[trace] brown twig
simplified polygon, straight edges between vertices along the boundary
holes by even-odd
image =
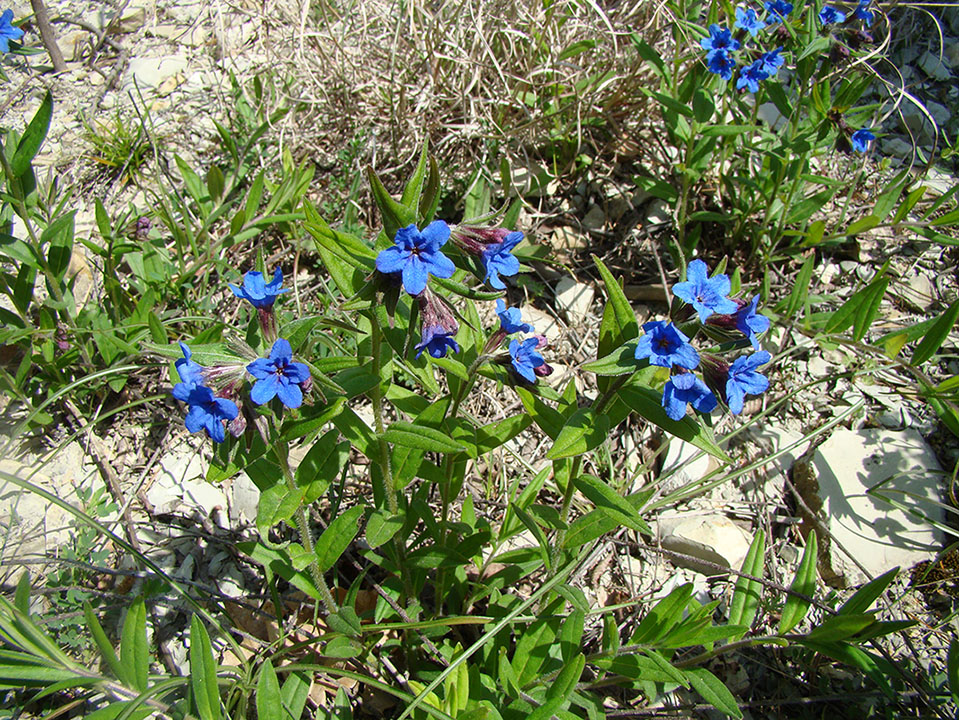
[[[56,40],[56,35],[51,24],[46,8],[41,0],[30,0],[37,26],[40,32],[42,42],[48,53],[52,61],[55,72],[60,73],[68,69]]]

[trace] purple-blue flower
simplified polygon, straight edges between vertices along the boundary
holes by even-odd
[[[537,351],[540,342],[535,336],[522,341],[511,339],[509,346],[509,353],[511,357],[512,366],[518,374],[530,383],[536,383],[536,368],[545,365],[545,360]]]
[[[519,273],[520,265],[518,259],[511,254],[511,250],[517,246],[523,239],[523,233],[519,231],[514,231],[507,234],[501,242],[487,245],[480,255],[486,271],[485,280],[489,282],[492,287],[503,291],[506,287],[499,276],[511,276]]]
[[[310,380],[310,372],[305,364],[292,361],[292,350],[290,344],[286,339],[280,338],[273,345],[268,358],[259,358],[247,365],[247,371],[257,379],[250,393],[250,399],[256,404],[261,405],[267,403],[277,396],[286,407],[295,408],[301,406],[303,397],[300,385]]]
[[[762,68],[768,77],[775,77],[784,63],[784,59],[780,54],[783,48],[780,47],[765,53],[757,60],[762,63]]]
[[[758,16],[754,9],[737,6],[735,13],[736,18],[735,27],[749,32],[750,36],[755,37],[761,30],[765,28],[765,23]]]
[[[496,310],[501,322],[501,331],[508,335],[518,332],[524,332],[529,333],[533,332],[533,326],[522,321],[521,312],[519,308],[515,307],[507,308],[502,299],[497,299],[496,304]]]
[[[854,150],[861,153],[867,152],[868,150],[869,143],[876,139],[875,135],[868,128],[861,128],[853,133],[851,137],[851,143]]]
[[[283,276],[281,268],[276,268],[271,282],[266,284],[263,273],[256,271],[250,271],[245,274],[242,288],[230,283],[229,286],[235,295],[250,302],[255,307],[259,309],[270,309],[279,295],[290,290],[281,288]]]
[[[758,335],[768,330],[770,323],[769,319],[765,316],[756,312],[758,306],[759,296],[754,296],[750,302],[738,310],[735,315],[736,326],[750,341],[754,349],[759,350]]]
[[[826,5],[822,9],[818,15],[821,24],[824,26],[831,24],[838,24],[844,22],[846,17],[845,13],[831,6]]]
[[[180,384],[186,385],[188,388],[203,384],[203,380],[202,375],[203,367],[192,360],[192,352],[188,346],[184,343],[180,341],[179,345],[184,356],[175,362],[175,367],[180,380]]]
[[[769,380],[755,369],[761,365],[768,363],[771,359],[771,354],[765,351],[761,351],[747,356],[742,356],[736,359],[729,368],[725,389],[727,404],[731,412],[738,415],[743,409],[745,394],[757,395],[766,391],[769,386]]]
[[[785,17],[793,11],[793,4],[780,0],[766,0],[765,7],[769,15],[766,20],[766,24],[772,24],[784,21]]]
[[[695,410],[701,413],[708,413],[715,409],[718,403],[714,395],[700,378],[691,373],[681,373],[672,376],[664,386],[662,404],[670,418],[677,421],[682,420],[686,413],[686,404],[691,404]]]
[[[724,51],[712,51],[707,56],[707,69],[711,72],[718,75],[723,79],[728,81],[732,78],[733,72],[736,66],[736,62],[730,54]]]
[[[452,349],[454,353],[458,353],[460,349],[454,338],[458,328],[448,328],[439,324],[423,325],[421,342],[415,346],[417,359],[425,349],[433,358],[441,358],[446,356],[447,349]]]
[[[698,313],[701,321],[705,321],[711,314],[732,314],[738,310],[738,305],[727,297],[731,287],[728,276],[723,273],[709,279],[706,263],[699,259],[690,262],[687,269],[687,280],[672,286],[673,294],[694,307]]]
[[[871,0],[860,0],[854,12],[855,16],[863,21],[868,28],[874,21],[874,13],[870,8]]]
[[[709,28],[710,36],[706,38],[701,39],[700,44],[703,49],[711,53],[718,52],[734,51],[739,49],[740,45],[739,41],[733,38],[730,30],[717,24],[711,24]]]
[[[215,396],[210,388],[201,384],[189,386],[185,383],[179,383],[174,387],[173,392],[174,397],[189,404],[189,408],[185,421],[185,426],[191,433],[205,430],[208,436],[215,442],[219,443],[224,441],[225,437],[223,422],[233,420],[240,413],[237,405],[231,400]]]
[[[430,274],[440,278],[449,278],[455,273],[455,266],[440,250],[450,237],[450,228],[443,220],[435,220],[420,232],[414,223],[398,230],[394,239],[395,245],[380,252],[376,260],[376,269],[383,273],[401,273],[404,289],[411,295],[418,295],[424,291]]]
[[[9,52],[9,42],[12,40],[19,40],[24,35],[24,31],[12,24],[14,14],[11,9],[7,9],[0,16],[0,52]]]
[[[649,364],[669,368],[674,366],[689,369],[695,369],[699,363],[699,356],[696,350],[689,342],[689,338],[685,335],[673,324],[662,321],[651,321],[642,325],[645,333],[638,341],[634,356],[638,360],[648,358]]]
[[[762,59],[758,59],[749,65],[741,69],[737,81],[736,86],[737,90],[741,90],[745,88],[752,93],[758,92],[759,88],[759,82],[768,78],[764,63]]]

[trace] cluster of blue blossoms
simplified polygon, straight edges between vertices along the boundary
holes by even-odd
[[[727,81],[731,81],[738,65],[735,53],[741,50],[752,60],[739,69],[735,88],[741,92],[758,93],[761,81],[775,77],[784,64],[782,45],[766,53],[761,50],[747,51],[743,46],[747,35],[754,40],[765,29],[785,23],[794,8],[793,4],[782,0],[767,0],[764,5],[766,12],[762,18],[754,8],[736,7],[734,28],[737,32],[735,38],[732,30],[713,23],[709,28],[709,36],[700,41],[701,48],[707,51],[705,60],[708,70]],[[824,6],[818,15],[822,28],[847,24],[855,18],[861,20],[867,28],[873,23],[874,13],[870,8],[871,0],[860,0],[848,21],[846,13],[831,6]],[[864,154],[876,136],[867,127],[853,131],[839,122],[842,139],[838,145],[842,149],[850,148]],[[846,40],[851,45],[857,46],[863,42],[871,42],[871,35],[850,27],[846,32]],[[848,57],[848,49],[836,41],[829,56],[835,63]],[[780,32],[779,37],[789,39],[789,34]],[[845,139],[850,132],[852,137]]]
[[[380,252],[376,260],[376,269],[382,274],[394,278],[417,303],[422,321],[420,342],[415,347],[418,358],[425,351],[434,358],[444,358],[450,349],[456,354],[460,349],[454,338],[460,327],[445,300],[429,288],[429,276],[445,279],[451,278],[456,270],[455,265],[441,250],[448,240],[462,252],[478,259],[485,273],[484,280],[497,290],[506,290],[502,277],[517,275],[521,264],[511,252],[523,238],[523,232],[465,225],[452,228],[442,220],[435,220],[421,231],[413,224],[398,230],[394,239],[394,245]],[[518,376],[531,383],[535,381],[537,375],[547,375],[552,371],[538,351],[546,345],[545,337],[535,336],[522,340],[514,338],[509,342],[508,353],[494,357],[496,361],[510,364]],[[507,308],[501,298],[496,304],[501,325],[486,344],[484,355],[498,348],[508,336],[518,332],[533,333],[532,326],[522,322],[519,308]]]
[[[756,352],[737,358],[730,364],[717,355],[700,353],[690,341],[690,337],[671,321],[651,321],[643,325],[644,335],[639,339],[635,353],[636,360],[647,360],[649,364],[670,369],[671,374],[664,388],[662,403],[669,417],[677,421],[685,417],[687,405],[691,405],[697,412],[707,414],[716,408],[720,397],[734,415],[742,412],[746,395],[759,395],[768,389],[769,381],[756,369],[772,360],[769,353],[759,349],[758,335],[769,329],[769,319],[757,312],[758,296],[749,301],[728,297],[731,286],[728,276],[719,273],[709,278],[706,264],[698,259],[691,262],[687,269],[687,280],[673,286],[672,293],[684,303],[674,315],[681,322],[692,319],[695,313],[699,319],[683,326],[693,337],[703,325],[740,334],[746,338]],[[698,369],[702,372],[702,378],[693,373]]]
[[[285,338],[277,338],[273,306],[278,296],[289,289],[282,289],[282,271],[277,268],[271,282],[267,283],[262,273],[255,271],[247,272],[242,286],[228,285],[235,295],[248,301],[257,310],[261,328],[266,338],[274,342],[267,358],[258,358],[247,364],[227,365],[204,367],[193,361],[191,349],[184,343],[179,343],[184,356],[174,364],[181,381],[174,386],[172,393],[175,398],[189,404],[185,424],[190,433],[202,430],[215,442],[223,442],[225,438],[224,421],[232,435],[239,436],[245,430],[246,422],[240,410],[239,401],[240,393],[248,374],[255,380],[248,397],[255,405],[264,405],[276,398],[285,406],[292,409],[302,406],[304,392],[308,392],[311,386],[311,377],[307,364],[293,361],[291,344]]]

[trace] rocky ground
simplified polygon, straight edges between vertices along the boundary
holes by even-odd
[[[727,598],[728,584],[711,579],[741,564],[755,532],[765,531],[769,547],[767,575],[788,586],[801,552],[800,527],[805,523],[825,523],[833,542],[820,558],[820,576],[840,592],[896,567],[903,568],[895,595],[903,599],[889,617],[920,617],[924,623],[911,632],[928,671],[940,672],[954,624],[956,577],[947,569],[923,575],[953,538],[953,509],[946,497],[947,475],[959,460],[959,445],[910,389],[907,375],[835,346],[816,343],[798,328],[782,325],[763,340],[771,350],[787,351],[768,397],[747,410],[753,417],[804,385],[774,412],[735,436],[729,446],[738,470],[712,489],[657,516],[654,547],[635,547],[622,535],[611,538],[592,559],[588,577],[577,578],[593,602],[600,606],[666,592],[682,582],[693,581],[701,598]],[[92,160],[89,128],[119,120],[135,126],[136,113],[147,113],[168,158],[176,153],[192,165],[216,154],[214,119],[240,112],[233,77],[242,84],[274,57],[279,32],[252,3],[141,1],[114,5],[66,0],[52,8],[69,70],[58,76],[37,76],[7,59],[1,124],[21,128],[50,86],[57,102],[52,128],[37,163],[78,186],[78,235],[94,235],[93,198],[121,207],[129,203],[145,212],[148,200],[135,184],[102,177]],[[175,578],[237,602],[236,624],[252,622],[241,608],[259,602],[259,573],[232,548],[237,539],[255,534],[257,488],[243,475],[219,485],[206,482],[208,443],[187,434],[172,411],[168,427],[117,427],[101,438],[86,432],[53,448],[17,453],[15,439],[6,440],[1,469],[24,478],[92,514],[139,547]],[[637,277],[620,251],[603,243],[612,233],[643,246],[667,220],[659,202],[610,183],[582,183],[569,191],[553,217],[526,215],[532,240],[549,246],[573,273],[545,265],[537,270],[547,292],[524,315],[551,340],[557,385],[574,375],[588,397],[592,380],[576,368],[593,356],[604,297],[587,268],[589,253],[601,247],[613,271],[628,273],[627,290],[640,319],[663,314],[654,273]],[[939,314],[957,295],[956,256],[906,237],[878,237],[861,242],[857,258],[824,260],[815,268],[813,292],[845,300],[887,260],[893,281],[876,334]],[[915,147],[928,154],[944,149],[929,117],[953,139],[959,129],[959,11],[945,12],[942,43],[926,32],[927,42],[895,45],[887,65],[898,70],[909,95],[882,120],[881,154],[908,163]],[[68,512],[37,497],[0,484],[0,524],[4,529],[0,577],[8,587],[23,567],[48,568],[52,557],[89,562],[79,554],[93,543]],[[714,461],[676,439],[668,443],[652,429],[638,426],[610,441],[616,471],[636,488],[657,479],[660,498],[691,481],[720,479]],[[101,594],[129,596],[144,579],[116,552],[117,567],[104,558],[94,564]],[[162,611],[169,629],[160,639],[172,665],[187,672],[183,608],[171,601]],[[511,449],[534,469],[546,459],[527,451],[542,444],[532,430]],[[946,192],[954,181],[946,164],[933,172],[930,192]],[[951,360],[939,373],[957,374],[959,338],[953,336],[942,351]],[[725,675],[735,693],[756,680],[753,666],[738,681],[735,668]],[[718,436],[742,423],[727,419],[717,429]],[[28,12],[28,2],[12,5],[18,18]],[[905,592],[912,581],[922,585],[922,592]],[[865,492],[879,485],[885,499]],[[277,127],[280,147],[288,126]]]

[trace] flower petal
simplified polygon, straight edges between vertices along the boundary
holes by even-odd
[[[396,246],[382,250],[378,255],[376,259],[376,269],[383,273],[388,273],[401,272],[411,257],[410,249],[404,250]]]
[[[256,382],[253,387],[250,393],[250,398],[256,405],[262,405],[271,401],[278,394],[280,383],[279,379],[274,372],[267,377]]]
[[[281,362],[288,363],[292,357],[292,349],[289,341],[283,338],[279,338],[274,343],[271,349],[270,355],[270,359],[275,366],[279,367]]]
[[[287,407],[293,409],[300,407],[302,403],[302,392],[298,384],[279,382],[277,395],[282,403]]]
[[[425,228],[420,233],[427,241],[432,252],[436,251],[444,245],[448,240],[451,234],[450,226],[442,220],[434,220]]]
[[[247,365],[246,370],[256,378],[261,380],[275,374],[276,369],[274,364],[268,358],[258,358]]]
[[[426,265],[429,273],[439,278],[450,278],[455,272],[456,268],[452,261],[440,251],[434,252],[423,252],[420,256]]]
[[[424,291],[427,285],[428,279],[428,272],[423,262],[417,256],[411,256],[406,264],[402,267],[402,278],[403,286],[407,293],[414,296],[418,295]]]

